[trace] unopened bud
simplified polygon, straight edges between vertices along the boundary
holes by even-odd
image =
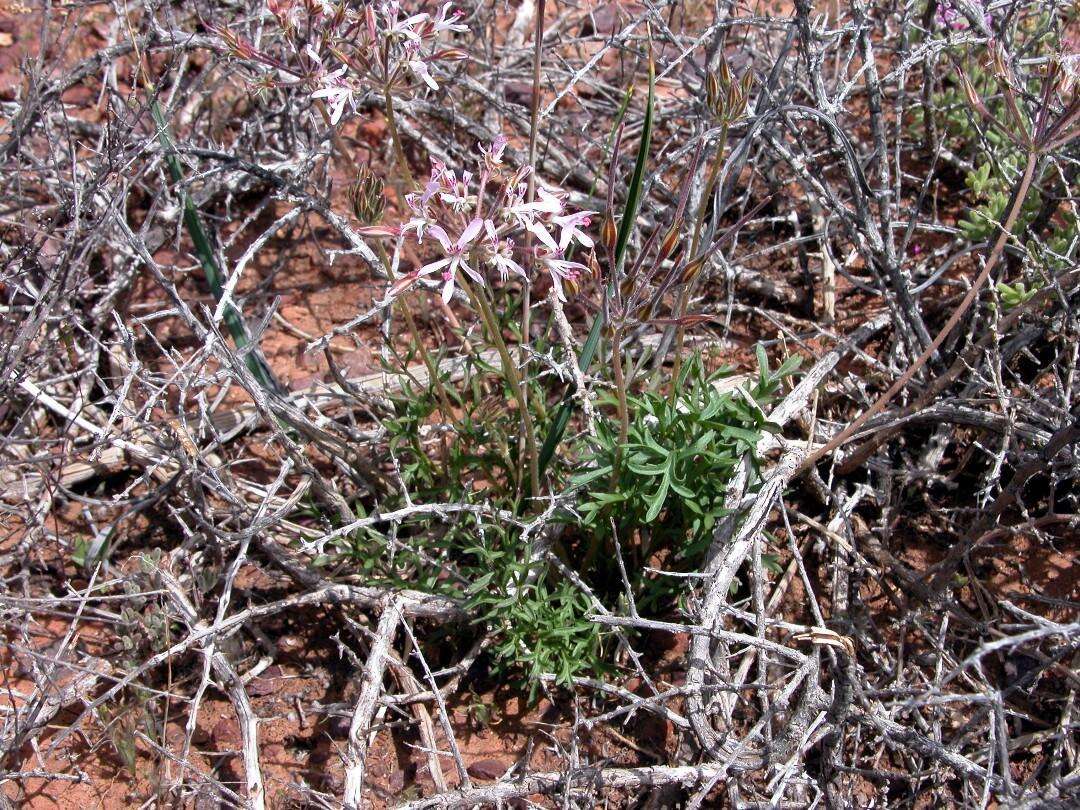
[[[719,83],[721,87],[726,90],[732,83],[732,75],[726,59],[724,57],[719,64]]]
[[[1000,43],[997,43],[991,48],[992,62],[996,78],[1001,82],[1008,82],[1010,78],[1010,72],[1007,66],[1004,48],[1003,48]]]
[[[257,53],[252,45],[225,26],[217,29],[218,35],[223,39],[233,56],[243,59],[251,59],[255,57]]]
[[[616,247],[617,230],[613,219],[609,212],[605,217],[601,227],[601,237],[608,251],[610,256],[614,256]]]
[[[598,281],[602,279],[602,273],[595,251],[591,249],[585,265],[589,268],[589,272],[594,279]]]
[[[362,166],[359,171],[356,179],[349,188],[348,195],[354,214],[359,222],[367,226],[375,225],[382,219],[385,203],[383,183],[367,166]]]
[[[971,83],[962,71],[958,71],[958,76],[965,95],[971,107],[987,118],[991,117],[990,112],[983,101],[979,96]]]
[[[699,275],[706,261],[707,256],[702,256],[688,263],[683,270],[681,276],[681,282],[684,284],[689,284]]]
[[[403,293],[415,284],[419,278],[419,271],[414,271],[404,275],[393,282],[387,290],[387,298],[391,299],[395,298]]]
[[[460,61],[468,58],[468,52],[460,48],[447,48],[439,51],[433,55],[433,59],[437,60]]]
[[[720,97],[720,86],[715,74],[709,73],[706,78],[706,98],[707,104],[710,110],[715,109]]]
[[[575,274],[564,277],[561,282],[565,292],[569,296],[576,296],[580,290],[579,279],[578,275]]]
[[[679,223],[675,223],[665,236],[661,243],[659,251],[659,257],[660,261],[664,261],[673,254],[679,243],[680,233]]]
[[[370,41],[374,42],[378,40],[377,31],[377,26],[375,17],[374,4],[367,4],[365,7],[365,20]]]

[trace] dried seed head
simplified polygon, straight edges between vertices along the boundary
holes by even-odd
[[[1064,52],[1057,57],[1057,65],[1058,69],[1056,74],[1058,82],[1057,89],[1063,98],[1068,97],[1080,84],[1080,52]]]
[[[382,219],[385,203],[383,183],[367,166],[361,166],[356,179],[349,188],[349,199],[355,216],[361,224],[368,226],[377,224]]]

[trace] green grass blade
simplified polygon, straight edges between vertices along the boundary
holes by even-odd
[[[650,147],[653,124],[654,92],[654,69],[650,59],[649,68],[649,86],[641,139],[636,159],[635,166],[628,192],[624,213],[619,226],[616,247],[615,264],[617,268],[621,268],[630,236],[633,230],[640,204],[640,196],[644,178],[644,173]]]
[[[183,175],[182,166],[169,132],[168,125],[156,99],[150,101],[150,111],[158,130],[158,137],[164,151],[165,161],[182,201],[184,225],[192,240],[195,253],[216,302],[224,296],[224,276],[216,261],[210,240],[201,221],[198,211],[190,197],[182,188]],[[246,357],[246,362],[250,371],[263,388],[271,392],[279,392],[281,388],[269,367],[256,348],[251,348]],[[231,304],[226,306],[223,314],[225,323],[238,349],[248,346],[250,341],[240,313]]]

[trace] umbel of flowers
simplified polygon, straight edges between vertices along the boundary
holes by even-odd
[[[347,108],[354,111],[358,98],[370,92],[386,99],[407,93],[419,86],[438,90],[434,67],[439,62],[466,59],[465,51],[444,44],[454,33],[468,30],[450,3],[443,4],[436,13],[423,12],[408,14],[397,0],[385,0],[358,4],[340,0],[267,0],[267,7],[280,26],[287,54],[279,48],[259,48],[226,27],[214,27],[236,56],[269,69],[262,77],[263,84],[304,83],[311,89],[311,97],[328,104],[330,122],[336,126]]]
[[[419,191],[405,196],[410,216],[404,225],[393,228],[378,226],[362,230],[368,236],[402,236],[437,254],[432,260],[396,282],[390,293],[396,295],[418,282],[439,284],[443,300],[449,302],[463,275],[482,287],[516,276],[527,282],[535,280],[537,274],[548,274],[560,300],[565,300],[565,286],[574,284],[586,266],[567,257],[575,244],[590,250],[594,240],[585,232],[595,211],[569,211],[564,196],[540,186],[533,200],[527,198],[529,167],[513,169],[503,162],[507,140],[499,135],[490,146],[480,145],[476,169],[459,173],[433,158],[430,176]]]

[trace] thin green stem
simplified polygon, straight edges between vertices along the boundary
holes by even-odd
[[[512,391],[521,413],[529,474],[530,490],[534,496],[540,493],[538,454],[535,438],[535,427],[523,393],[523,382],[514,364],[500,330],[489,301],[481,288],[474,290],[462,275],[457,281],[480,312],[486,330],[500,357],[503,376]]]
[[[726,120],[722,126],[717,149],[698,208],[690,249],[688,256],[691,260],[697,256],[707,210],[723,163],[728,134],[728,126]],[[681,371],[682,349],[685,331],[682,325],[677,325],[674,343],[674,357],[673,380],[678,380]],[[679,294],[674,314],[675,321],[683,318],[696,278],[685,284]],[[673,400],[677,395],[674,384],[671,391]]]
[[[387,85],[384,90],[385,113],[397,164],[400,172],[410,190],[415,187],[415,181],[405,156],[397,126],[392,94],[390,89]]]
[[[535,197],[535,166],[538,131],[542,55],[545,15],[545,0],[539,0],[536,9],[536,19],[534,29],[534,49],[532,103],[530,117],[529,150],[528,149],[529,173],[527,192],[527,202],[531,203]],[[530,337],[531,327],[531,282],[527,277],[522,284],[521,327],[522,344],[519,348],[519,361],[528,375],[528,354],[525,349]],[[526,255],[530,255],[533,235],[527,231],[525,235],[524,250]],[[526,411],[528,403],[528,389],[522,386],[521,396]],[[538,490],[534,489],[533,493],[538,494]]]
[[[437,366],[434,362],[421,336],[405,297],[401,295],[395,303],[399,312],[404,320],[419,354],[428,372],[430,382],[434,386],[446,419],[453,419],[453,410],[447,393],[442,383]],[[391,263],[382,244],[376,240],[376,250],[389,280],[393,282],[395,278]]]
[[[614,380],[616,388],[617,405],[617,414],[619,422],[619,444],[616,459],[616,469],[620,461],[623,447],[628,440],[629,424],[629,416],[627,396],[627,382],[625,378],[623,365],[624,361],[621,346],[623,336],[621,327],[614,329],[612,351],[612,357]]]

